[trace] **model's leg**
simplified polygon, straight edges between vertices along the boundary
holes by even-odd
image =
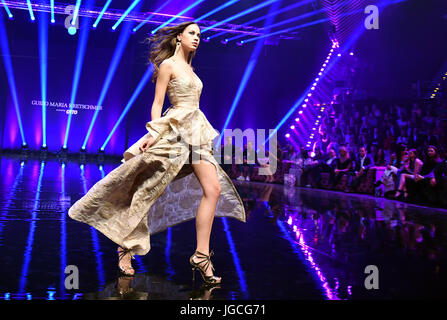
[[[206,255],[209,255],[209,244],[213,221],[217,203],[221,192],[221,187],[218,178],[216,168],[213,164],[207,161],[200,160],[200,163],[192,164],[193,170],[201,185],[203,190],[203,196],[199,205],[196,217],[196,235],[197,245],[196,250]],[[205,271],[207,276],[214,275],[210,264]],[[197,258],[193,260],[196,262],[202,260]]]

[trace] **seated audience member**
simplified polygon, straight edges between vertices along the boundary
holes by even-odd
[[[278,161],[277,158],[271,153],[267,150],[265,150],[265,156],[262,156],[264,151],[264,146],[261,145],[259,148],[259,152],[257,156],[257,160],[261,167],[265,170],[267,171],[266,178],[263,182],[274,182],[274,177],[270,167],[270,157],[274,158]],[[277,161],[277,165],[278,165],[278,163]]]
[[[225,143],[221,148],[221,165],[225,172],[226,172],[229,176],[232,170],[232,164],[234,160],[235,152],[235,147],[232,143],[232,138],[233,137],[229,136],[225,138]]]
[[[295,185],[300,186],[300,182],[302,171],[302,164],[301,153],[299,150],[295,150],[290,158],[291,166],[288,173],[294,175],[295,177]]]
[[[356,189],[365,178],[366,178],[369,168],[373,166],[374,165],[372,160],[371,159],[368,155],[366,149],[367,148],[363,146],[359,148],[359,153],[355,159],[353,168],[352,177],[353,177],[350,181],[350,186],[354,189]]]
[[[420,173],[423,163],[417,156],[417,152],[414,148],[408,151],[408,156],[403,158],[402,166],[400,171],[398,188],[395,197],[400,199],[402,194],[405,199],[408,195],[406,191],[405,184],[407,179],[414,179],[416,175]]]
[[[339,149],[339,157],[335,160],[335,164],[334,173],[331,178],[331,187],[334,188],[336,187],[338,183],[344,175],[347,175],[352,168],[352,160],[350,159],[348,151],[346,146],[342,145]]]
[[[309,186],[308,181],[308,176],[312,167],[313,163],[313,159],[309,156],[309,152],[306,148],[301,148],[301,157],[302,161],[301,166],[301,170],[302,170],[300,182],[301,182],[300,186]]]
[[[380,167],[386,166],[386,164],[385,153],[383,149],[379,148],[376,153],[374,157],[374,165]]]
[[[243,155],[243,163],[237,164],[237,170],[239,175],[237,179],[238,180],[243,180],[250,181],[250,178],[253,172],[254,168],[257,163],[257,156],[255,151],[253,147],[253,143],[254,142],[250,141],[244,146]],[[248,160],[250,160],[250,163],[248,163]]]
[[[325,172],[330,173],[330,176],[334,176],[335,160],[337,158],[335,149],[331,148],[328,153],[327,156],[323,157],[322,161],[319,161],[318,165],[316,166],[312,169],[312,176],[317,187],[321,189],[321,173]]]
[[[434,171],[434,177],[430,180],[430,184],[432,187],[436,187],[438,192],[438,201],[441,206],[446,207],[447,207],[447,156],[443,161],[438,164]]]
[[[390,199],[392,195],[395,191],[396,187],[396,181],[398,169],[390,164],[392,163],[390,162],[386,165],[386,169],[380,179],[376,182],[374,186],[376,187],[375,194],[378,195],[382,195]]]
[[[442,162],[442,161],[435,146],[429,146],[427,149],[427,156],[420,170],[420,174],[415,174],[413,179],[406,180],[406,185],[408,184],[413,193],[411,196],[413,198],[418,195],[417,193],[422,191],[424,187],[430,186],[433,182],[432,178],[435,178],[435,170]],[[410,195],[410,190],[408,190],[408,195]]]

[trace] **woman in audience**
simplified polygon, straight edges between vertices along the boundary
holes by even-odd
[[[400,180],[399,182],[398,189],[395,195],[395,198],[402,198],[402,197],[406,198],[408,195],[405,186],[407,179],[415,179],[416,175],[420,173],[423,163],[417,156],[417,152],[415,148],[408,151],[408,156],[405,160],[401,168]]]

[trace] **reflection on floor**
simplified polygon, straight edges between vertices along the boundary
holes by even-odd
[[[132,278],[118,278],[116,246],[99,232],[67,217],[67,209],[95,183],[119,164],[106,165],[47,162],[29,160],[25,163],[15,159],[2,157],[0,164],[0,252],[1,262],[0,299],[370,299],[447,297],[444,288],[446,284],[447,210],[421,207],[373,197],[310,189],[290,188],[278,185],[234,181],[246,206],[248,217],[246,224],[232,219],[215,218],[212,237],[213,260],[217,274],[224,279],[220,288],[208,288],[192,282],[188,260],[194,249],[195,241],[194,221],[188,222],[151,237],[152,250],[145,256],[138,256],[134,263],[137,274]],[[365,289],[365,280],[368,276],[364,269],[370,265],[377,266],[379,289]],[[66,266],[74,266],[79,272],[79,289],[64,286],[71,273],[66,272]]]

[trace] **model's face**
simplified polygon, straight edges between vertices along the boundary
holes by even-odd
[[[416,154],[412,151],[410,151],[409,154],[410,159],[414,159],[413,160],[416,158]]]
[[[200,43],[200,39],[201,35],[199,27],[195,24],[191,24],[184,29],[183,33],[178,36],[182,43],[182,45],[193,51],[197,49]]]

